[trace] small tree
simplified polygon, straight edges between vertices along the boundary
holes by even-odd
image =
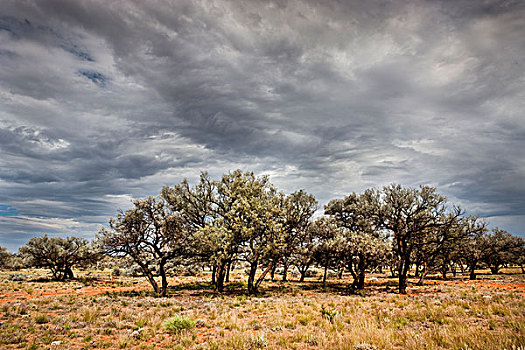
[[[455,248],[460,240],[466,235],[459,225],[459,219],[463,212],[459,207],[455,207],[453,211],[447,214],[442,214],[434,227],[430,227],[424,235],[418,235],[414,242],[416,261],[416,274],[419,273],[418,269],[421,264],[423,268],[420,274],[418,285],[422,285],[424,280],[429,272],[440,269],[444,279],[447,273],[450,260],[451,251]]]
[[[224,175],[220,181],[213,181],[213,193],[210,197],[212,217],[196,235],[198,245],[204,256],[209,256],[216,266],[216,289],[222,292],[228,266],[235,259],[243,260],[249,264],[248,284],[248,292],[252,294],[257,293],[259,285],[272,267],[271,263],[275,262],[282,245],[282,220],[280,207],[281,197],[270,183],[267,176],[257,177],[252,173],[237,170]],[[256,271],[264,262],[268,263],[266,268],[257,280]]]
[[[134,208],[128,210],[124,213],[120,213],[116,219],[112,218],[109,224],[110,230],[103,228],[99,233],[97,240],[103,252],[112,256],[129,256],[138,265],[158,296],[166,296],[168,285],[166,271],[166,263],[177,258],[182,259],[186,256],[188,248],[192,246],[191,239],[191,233],[184,219],[178,211],[168,208],[164,199],[160,197],[150,197],[134,201]],[[161,276],[161,284],[160,288],[155,278],[156,274]]]
[[[300,257],[306,257],[300,253],[296,256],[295,252],[309,246],[312,238],[312,231],[308,229],[310,225],[312,216],[317,209],[317,202],[314,196],[302,190],[299,190],[287,196],[281,206],[283,218],[283,245],[280,253],[280,257],[283,267],[283,281],[287,281],[287,272],[290,265],[294,261],[300,265],[295,264],[298,268],[301,274],[301,281],[304,280],[304,274],[310,265],[309,258],[296,260],[293,256]]]
[[[490,268],[492,274],[498,274],[502,266],[512,262],[514,251],[522,245],[521,239],[511,234],[504,230],[497,228],[495,228],[492,233],[485,236],[484,249],[481,260]]]
[[[346,243],[343,231],[332,218],[326,217],[321,217],[312,222],[311,229],[317,240],[317,245],[314,254],[317,263],[324,268],[322,281],[324,286],[326,284],[328,268],[339,266],[342,260],[346,247]]]
[[[406,294],[407,281],[408,273],[413,262],[413,258],[417,250],[418,242],[423,240],[422,236],[428,235],[434,229],[441,225],[440,219],[445,213],[446,198],[436,193],[436,189],[428,186],[421,186],[417,188],[405,188],[399,185],[392,184],[381,191],[373,189],[366,190],[361,197],[366,217],[374,222],[376,226],[392,233],[393,237],[393,252],[397,260],[397,268],[400,294]]]
[[[369,202],[361,200],[361,196],[353,193],[342,199],[331,200],[325,208],[325,214],[330,215],[341,228],[344,236],[345,241],[343,249],[345,254],[341,257],[344,264],[353,276],[353,282],[351,287],[354,289],[364,289],[366,271],[371,269],[379,264],[386,252],[388,245],[384,236],[372,220],[368,220],[367,214]]]
[[[517,240],[517,246],[512,252],[512,263],[513,263],[521,267],[521,271],[525,274],[525,239],[518,237]]]
[[[461,265],[466,264],[470,273],[469,277],[472,281],[476,279],[476,270],[485,253],[488,248],[486,239],[487,223],[476,216],[470,216],[459,219],[459,228],[462,232],[463,237],[458,243],[453,253],[456,259]]]
[[[50,268],[54,279],[62,281],[66,279],[73,279],[74,277],[72,270],[73,267],[87,266],[97,261],[100,257],[91,246],[88,241],[82,238],[74,237],[61,238],[44,236],[40,237],[36,237],[29,240],[26,245],[19,248],[19,254],[23,259],[27,266],[41,268]]]
[[[0,268],[6,268],[11,255],[7,250],[5,247],[0,246]]]
[[[321,241],[317,235],[318,231],[317,227],[311,222],[304,231],[300,231],[295,246],[289,259],[290,264],[296,267],[301,275],[299,281],[303,282],[310,267],[315,263],[316,259],[315,253]]]

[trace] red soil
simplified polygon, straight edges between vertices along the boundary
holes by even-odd
[[[134,286],[132,287],[84,287],[77,289],[65,288],[67,289],[56,289],[39,292],[28,293],[26,292],[9,292],[0,294],[0,304],[17,301],[23,301],[48,296],[73,296],[77,295],[79,296],[84,295],[88,296],[109,293],[127,292],[137,290],[142,290],[142,287]]]

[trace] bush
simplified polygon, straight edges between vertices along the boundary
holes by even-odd
[[[196,321],[188,317],[184,316],[176,316],[172,318],[164,321],[163,325],[169,332],[178,334],[182,332],[182,331],[189,330],[195,327],[196,323]]]
[[[8,280],[13,281],[23,281],[27,279],[27,276],[25,274],[19,273],[12,273],[8,275]]]
[[[38,324],[45,324],[49,322],[49,318],[44,314],[40,314],[36,316],[35,315],[34,322]]]

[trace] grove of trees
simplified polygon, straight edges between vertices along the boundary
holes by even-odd
[[[168,288],[167,276],[174,267],[204,266],[212,270],[211,283],[218,292],[223,292],[232,268],[241,266],[246,269],[248,294],[257,294],[264,278],[274,278],[279,271],[285,281],[291,268],[298,270],[300,282],[304,280],[310,268],[316,266],[322,269],[322,282],[326,282],[329,269],[340,276],[347,271],[352,277],[351,289],[365,288],[366,273],[387,269],[397,278],[399,293],[405,293],[410,271],[422,282],[429,273],[439,273],[446,279],[448,273],[469,272],[471,279],[476,279],[476,269],[487,266],[494,274],[510,263],[524,267],[525,240],[498,228],[488,231],[486,222],[474,216],[465,216],[461,209],[452,205],[431,186],[412,188],[392,184],[381,189],[371,187],[360,194],[352,193],[343,198],[331,200],[324,208],[324,215],[315,216],[318,204],[314,196],[302,190],[286,195],[271,184],[267,176],[256,176],[251,172],[235,170],[215,180],[202,172],[199,182],[192,186],[185,180],[178,184],[164,187],[158,196],[133,200],[133,207],[111,219],[108,227],[100,230],[92,247],[87,241],[76,238],[50,238],[46,236],[31,239],[19,252],[28,266],[48,267],[56,279],[73,278],[72,267],[93,263],[103,254],[114,257],[126,257],[137,266],[159,296],[165,296]]]

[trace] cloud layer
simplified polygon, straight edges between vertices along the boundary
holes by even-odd
[[[288,192],[302,187],[315,194],[322,204],[334,197],[395,181],[407,185],[430,184],[472,213],[480,214],[513,233],[525,233],[525,115],[525,42],[525,5],[519,1],[365,1],[147,1],[12,1],[0,3],[0,243],[13,250],[33,235],[43,233],[92,235],[120,208],[128,208],[130,198],[157,193],[163,185],[176,183],[186,177],[194,180],[202,169],[215,176],[238,167],[272,175],[272,182]]]

